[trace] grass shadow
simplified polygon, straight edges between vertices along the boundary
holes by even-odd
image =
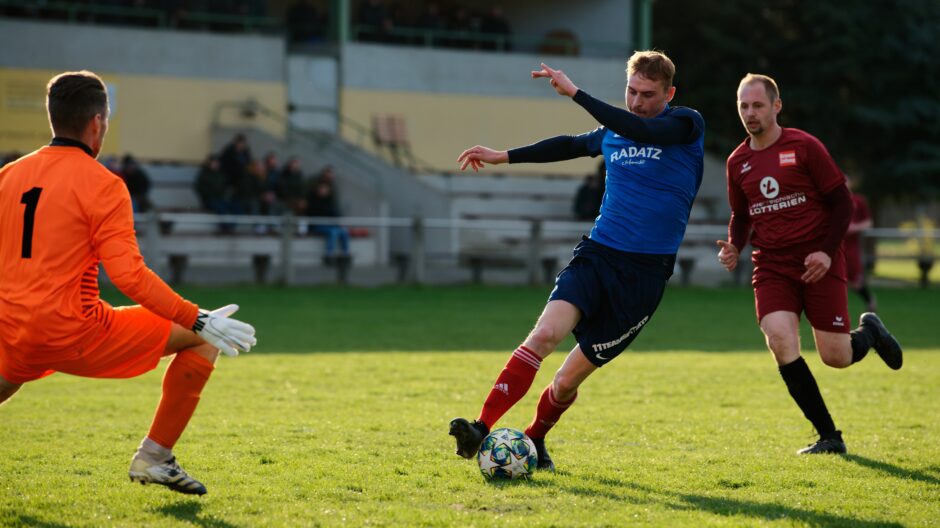
[[[13,523],[14,526],[26,526],[40,528],[66,528],[70,525],[57,522],[47,521],[28,515],[17,515]]]
[[[870,521],[775,503],[754,501],[676,492],[652,488],[631,482],[627,482],[614,477],[606,476],[595,480],[603,486],[602,490],[594,489],[582,486],[568,486],[556,480],[545,484],[576,495],[599,496],[622,502],[626,501],[636,504],[658,504],[674,510],[686,510],[703,511],[726,517],[742,516],[771,522],[786,519],[814,527],[842,526],[861,527],[902,527],[900,523],[880,521]]]
[[[861,466],[876,470],[901,479],[909,479],[933,485],[940,485],[940,478],[920,471],[907,469],[888,463],[853,454],[846,454],[841,457]]]
[[[162,506],[152,510],[156,513],[198,526],[209,528],[238,528],[238,526],[220,519],[212,518],[205,518],[200,515],[203,505],[197,500],[191,500],[193,499]]]
[[[669,493],[683,503],[672,507],[680,509],[691,509],[707,511],[714,514],[728,517],[742,515],[757,519],[762,519],[768,521],[777,521],[783,519],[812,526],[826,527],[833,526],[870,527],[902,527],[903,525],[897,522],[871,521],[821,512],[808,510],[782,504],[761,502],[691,494],[675,493]]]

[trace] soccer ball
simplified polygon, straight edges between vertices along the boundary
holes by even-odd
[[[531,474],[537,466],[538,458],[535,446],[530,438],[520,431],[508,428],[501,428],[493,431],[485,437],[478,453],[477,458],[481,473],[488,479],[511,479],[524,478]]]

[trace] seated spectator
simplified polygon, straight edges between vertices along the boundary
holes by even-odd
[[[101,160],[102,165],[104,165],[109,171],[123,179],[122,169],[119,161],[117,157],[112,155],[109,155]]]
[[[391,12],[386,5],[384,0],[365,0],[359,7],[357,19],[357,23],[360,27],[359,40],[363,42],[388,42],[392,39],[390,33],[394,27],[394,23]]]
[[[264,156],[262,169],[264,173],[264,189],[262,194],[260,214],[267,215],[282,215],[285,209],[284,204],[279,201],[277,193],[278,189],[280,174],[280,170],[278,158],[276,152],[270,151]]]
[[[204,209],[217,214],[233,214],[233,205],[231,204],[232,190],[227,183],[227,177],[221,170],[219,157],[211,154],[202,165],[195,181],[195,190]]]
[[[322,42],[324,34],[324,21],[315,4],[314,0],[297,0],[287,9],[286,21],[289,44],[309,45]]]
[[[481,32],[488,37],[484,42],[483,48],[493,50],[508,51],[512,50],[511,39],[511,28],[508,20],[505,16],[501,5],[496,4],[491,7],[488,15],[483,17],[481,28]]]
[[[447,19],[441,13],[439,3],[431,1],[425,5],[425,9],[416,21],[416,27],[433,33],[438,39],[433,38],[427,39],[419,39],[416,43],[420,45],[426,45],[435,46],[440,43],[439,39],[442,33],[446,31],[448,27]]]
[[[233,198],[233,188],[228,185],[227,176],[222,172],[219,158],[211,154],[202,165],[195,181],[195,189],[204,209],[219,215],[239,214],[241,212]],[[218,226],[222,233],[230,233],[234,231],[234,224],[228,223],[223,223]]]
[[[241,213],[253,215],[261,214],[262,201],[265,185],[265,178],[266,176],[261,163],[257,161],[251,161],[239,180],[233,190],[233,197]]]
[[[121,174],[124,180],[131,198],[133,210],[135,212],[146,212],[150,209],[151,205],[149,194],[151,183],[149,176],[130,154],[123,156]]]
[[[482,22],[480,18],[471,13],[469,9],[463,6],[459,6],[450,24],[449,28],[452,34],[451,38],[446,40],[443,44],[449,47],[461,49],[480,49],[480,43],[478,38],[481,28]]]
[[[234,188],[242,177],[252,159],[252,155],[245,134],[238,133],[230,143],[225,146],[219,159],[221,170],[227,177],[226,183],[229,187]]]
[[[574,201],[573,208],[575,216],[578,220],[589,220],[593,221],[598,216],[604,193],[604,187],[602,177],[598,174],[591,174],[585,177],[584,181],[577,191]]]
[[[306,212],[307,216],[322,218],[336,218],[341,216],[336,192],[334,175],[332,166],[327,165],[321,171],[319,175],[313,182],[308,191],[306,202],[307,206]],[[325,237],[325,254],[324,261],[328,264],[335,262],[335,253],[338,242],[341,254],[348,254],[349,248],[349,231],[344,227],[335,225],[313,224],[312,231]]]
[[[298,216],[304,215],[306,210],[305,194],[305,183],[299,158],[291,157],[287,162],[280,173],[278,179],[276,193],[278,198],[285,206],[289,210]]]
[[[18,152],[11,152],[5,156],[0,159],[0,168],[7,164],[17,160],[23,155]]]

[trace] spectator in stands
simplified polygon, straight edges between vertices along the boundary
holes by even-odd
[[[12,162],[22,157],[22,154],[14,151],[7,154],[7,155],[0,159],[0,168],[7,164]]]
[[[425,9],[415,22],[417,28],[431,32],[436,32],[437,38],[442,33],[448,29],[448,23],[445,17],[441,13],[440,7],[437,2],[431,1],[425,5]],[[439,44],[441,40],[433,38],[427,39],[419,39],[417,44],[435,46]]]
[[[297,0],[287,9],[286,21],[289,43],[294,44],[309,45],[319,43],[324,37],[324,21],[316,5],[314,0]]]
[[[306,212],[307,216],[323,218],[336,218],[341,216],[335,185],[335,178],[332,166],[327,165],[321,171],[308,190],[306,201],[307,207]],[[329,265],[335,262],[335,253],[338,242],[341,254],[346,255],[349,249],[349,232],[345,227],[336,225],[313,224],[312,231],[325,237],[325,251],[324,262]]]
[[[122,160],[121,173],[129,192],[131,199],[134,212],[146,212],[151,208],[151,203],[149,197],[149,193],[151,186],[151,182],[148,174],[141,168],[139,163],[128,153]]]
[[[488,38],[484,41],[483,48],[487,49],[505,51],[511,51],[512,47],[510,39],[511,35],[511,27],[507,18],[505,17],[502,6],[498,4],[494,4],[490,9],[488,14],[482,18],[481,32],[485,34]]]
[[[254,215],[261,213],[262,203],[262,196],[264,192],[265,182],[265,173],[262,164],[258,161],[253,160],[249,163],[247,168],[238,182],[234,189],[234,199],[238,206],[240,213]]]
[[[228,184],[226,174],[222,172],[219,158],[214,155],[210,155],[200,168],[195,184],[195,189],[205,210],[221,215],[238,214],[239,210],[232,198],[234,190]],[[231,233],[234,229],[234,224],[224,223],[219,225],[221,233]]]
[[[284,205],[279,201],[277,192],[279,183],[280,173],[279,161],[276,153],[270,150],[265,156],[263,161],[264,181],[264,188],[262,193],[260,214],[269,215],[281,215],[284,211]]]
[[[233,190],[241,179],[249,164],[252,159],[251,152],[244,134],[238,133],[233,139],[223,150],[219,159],[221,166],[221,170],[226,176],[226,184]]]
[[[360,6],[358,12],[357,23],[360,27],[359,40],[365,42],[387,42],[391,40],[390,32],[394,29],[394,22],[391,11],[387,6],[384,0],[365,0]]]
[[[450,24],[450,29],[452,33],[457,33],[445,43],[450,47],[464,49],[479,49],[480,43],[476,35],[480,32],[482,23],[480,17],[473,15],[469,9],[463,6],[459,6]]]
[[[599,213],[604,193],[604,188],[603,181],[597,173],[587,175],[582,184],[577,191],[574,202],[573,208],[575,216],[578,220],[592,221],[596,219]]]
[[[277,189],[277,197],[286,207],[296,215],[300,216],[304,215],[306,211],[305,192],[305,183],[299,158],[291,157],[287,162],[279,175]]]
[[[116,156],[111,155],[103,159],[101,162],[109,171],[123,179],[122,169],[119,161]]]
[[[215,155],[210,155],[201,166],[196,179],[194,187],[203,209],[218,214],[228,214],[228,209],[224,204],[227,197],[227,179],[225,174],[221,170],[219,158]]]

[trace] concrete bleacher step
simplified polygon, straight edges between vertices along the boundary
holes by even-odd
[[[581,183],[581,179],[552,177],[495,175],[455,175],[431,174],[420,176],[420,179],[432,186],[454,196],[487,194],[494,196],[518,196],[565,197],[572,200]]]
[[[571,202],[570,198],[554,199],[524,200],[517,198],[494,197],[490,198],[459,197],[453,199],[453,214],[457,217],[516,218],[551,219],[571,216]]]
[[[194,165],[156,164],[144,164],[143,168],[151,179],[150,199],[153,206],[159,210],[188,211],[197,211],[201,209],[201,205],[194,188],[195,181],[199,171],[199,167]]]

